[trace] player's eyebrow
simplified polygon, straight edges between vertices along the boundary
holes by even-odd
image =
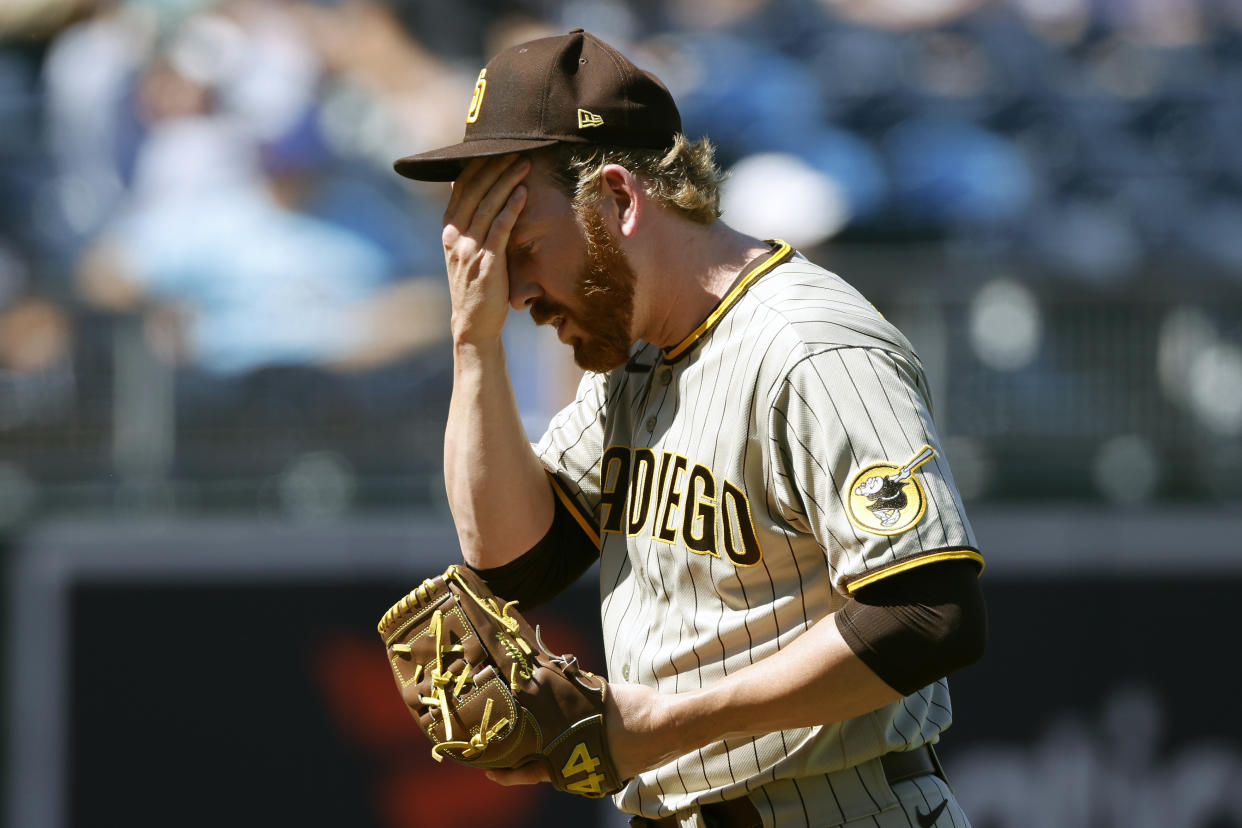
[[[507,256],[511,256],[517,251],[530,244],[531,239],[523,238],[520,242],[515,234],[510,236],[505,252]]]
[[[529,244],[538,233],[542,221],[538,218],[526,218],[520,214],[511,232],[506,248],[506,255],[510,255],[515,251]]]

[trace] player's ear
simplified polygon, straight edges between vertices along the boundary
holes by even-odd
[[[617,227],[622,236],[631,237],[635,234],[642,214],[641,184],[635,175],[625,167],[617,164],[604,165],[601,175],[602,197],[598,207],[606,222]]]

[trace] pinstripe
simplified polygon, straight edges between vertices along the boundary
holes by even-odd
[[[910,709],[908,699],[906,700],[904,705],[913,720],[920,723],[920,735],[923,735],[928,721],[928,712],[930,705],[930,695],[925,688],[920,688],[914,695],[918,698],[922,706],[920,712],[917,714]],[[912,747],[918,746],[912,743]]]
[[[770,797],[766,791],[762,788],[759,789],[760,794],[764,797],[765,804],[767,805],[769,814],[773,814],[774,810],[774,805]]]
[[[673,765],[682,791],[692,789],[687,784],[683,775],[680,762]],[[666,792],[661,781],[657,778],[656,783],[658,789],[662,795]],[[706,769],[704,766],[703,771],[703,776],[705,783],[707,779]]]
[[[932,800],[930,799],[924,786],[922,778],[917,777],[914,779],[910,780],[922,798],[924,805],[926,805],[929,813],[933,808]],[[954,821],[951,814],[952,808],[945,808],[946,812],[950,814],[951,821]]]
[[[771,612],[775,634],[776,649],[780,650],[780,622],[774,603],[776,595],[776,583],[766,560],[761,560],[764,572],[767,577],[773,600],[768,602]],[[750,409],[748,428],[748,433],[757,433],[759,429],[756,421],[757,413],[757,407],[752,405]],[[758,357],[757,361],[763,364],[776,341],[770,338],[762,354]],[[756,397],[758,392],[759,375],[756,371],[751,390],[752,399]],[[743,452],[742,464],[744,468],[749,458],[750,442],[748,441]],[[754,652],[752,648],[748,653],[751,663],[754,663]],[[740,583],[744,598],[746,598],[745,585]],[[755,315],[752,310],[751,317],[753,321]],[[801,588],[801,578],[799,573],[799,584]],[[746,367],[750,372],[750,363]]]
[[[808,288],[830,293],[839,293],[852,296],[855,295],[854,291],[847,289],[836,287],[826,286],[817,282],[802,282],[790,281],[790,287]]]
[[[930,410],[931,401],[920,392],[917,401],[914,396],[915,390],[910,383],[901,382],[900,386],[904,389],[907,402],[912,410],[918,410],[920,402]],[[945,468],[943,464],[941,454],[937,453],[933,460],[936,465],[938,474],[941,478],[945,478]],[[949,540],[947,532],[943,524],[935,523],[941,530],[943,544],[948,546]],[[958,519],[965,523],[964,515],[959,510]],[[930,443],[930,435],[924,434],[925,442]],[[894,366],[896,373],[901,374],[899,366]],[[877,382],[881,381],[877,368]],[[937,504],[938,509],[942,507],[938,499]],[[917,370],[915,366],[911,365],[911,370]],[[895,362],[897,357],[890,355]],[[910,449],[914,450],[915,446],[911,444]],[[885,385],[885,394],[889,391]]]
[[[810,826],[810,816],[807,807],[807,803],[797,779],[796,778],[791,780],[797,794],[802,811],[804,819],[808,827]]]
[[[914,745],[913,738],[907,735],[898,724],[901,720],[901,716],[894,716],[892,723],[892,727],[907,745]],[[902,710],[910,719],[914,718],[909,709],[908,704],[908,697],[900,700]]]
[[[922,798],[924,804],[930,809],[932,806],[931,802],[927,795],[927,793],[923,786],[922,781],[920,777],[915,777],[914,779],[910,780],[914,785]]]
[[[862,398],[853,379],[852,375],[847,366],[843,355],[844,349],[834,349],[831,355],[836,356],[840,363],[842,371],[846,380],[848,380],[854,390],[855,394],[859,399],[860,407],[866,415],[867,420],[875,434],[877,443],[883,443],[882,438],[877,429],[869,411],[862,402]],[[851,455],[856,465],[861,463],[862,459],[856,450],[853,441],[847,437]],[[840,417],[839,409],[837,409],[835,401],[829,396],[834,408],[837,412],[843,428],[846,426],[846,422]],[[892,553],[892,540],[888,539],[889,552]],[[825,389],[827,392],[827,384],[825,381]],[[867,565],[866,570],[871,568]],[[856,532],[856,537],[860,537]]]
[[[862,339],[870,339],[873,333],[864,327],[856,327],[845,323],[842,319],[838,318],[835,322],[835,327],[840,329],[857,335]],[[832,340],[820,341],[812,339],[806,339],[805,341],[808,346],[819,345],[823,345],[842,346],[841,342]],[[860,315],[851,318],[863,319],[864,318]]]
[[[946,810],[950,818],[951,828],[959,828],[959,824],[957,816],[959,807],[954,796],[950,801],[950,805]],[[969,828],[968,824],[965,828]]]
[[[698,638],[700,613],[699,608],[699,591],[696,584],[689,590],[694,602],[694,611],[690,616],[690,624],[696,638]],[[704,685],[702,666],[702,659],[697,649],[691,649],[696,665],[695,670],[696,688]],[[690,415],[690,422],[695,423],[699,422],[698,404],[703,397],[697,393],[694,397],[693,408]],[[697,366],[699,354],[698,349],[693,349],[687,361],[687,371],[691,365]],[[683,558],[689,582],[693,583],[694,575],[690,558]],[[711,399],[714,403],[715,393],[713,388]],[[673,659],[670,655],[670,667]],[[709,410],[713,410],[709,404]]]
[[[587,479],[592,472],[588,469],[582,472],[574,479],[574,483],[578,486],[579,490],[581,490],[583,481]]]
[[[714,630],[716,638],[721,650],[721,667],[724,675],[727,676],[729,672],[727,659],[728,653],[728,648],[721,633],[721,625],[723,621],[723,613],[717,612],[715,618],[716,621]],[[720,593],[715,576],[710,579],[717,599],[722,606],[725,600]],[[716,559],[709,557],[707,563],[710,576],[716,563]]]
[[[859,402],[859,407],[866,416],[866,420],[875,436],[877,443],[882,443],[883,439],[869,407],[865,404],[864,399],[855,379],[855,371],[851,371],[845,360],[845,353],[854,354],[853,349],[837,349],[832,353],[840,361],[843,375],[849,382]],[[862,354],[862,359],[867,360],[867,354],[864,350]]]
[[[606,652],[610,654],[623,652],[619,645],[619,637],[625,625],[620,623],[610,624],[612,601],[612,597],[618,594],[622,583],[626,565],[628,562],[631,579],[637,578],[638,574],[634,569],[632,556],[627,555],[619,557],[617,575],[612,589],[608,591],[608,596],[605,600],[602,615],[605,635],[612,628],[614,635],[610,647],[607,639],[605,642]],[[621,614],[621,618],[627,617],[638,594],[636,590],[629,590],[626,605]],[[609,661],[609,670],[614,676],[620,671],[620,667],[610,656]],[[605,558],[601,550],[601,562]]]
[[[747,638],[747,653],[753,664],[753,654],[754,640],[749,627],[749,623],[744,620],[742,626]],[[720,329],[723,333],[732,333],[736,324],[736,317],[737,307],[734,313],[730,314]],[[723,610],[717,614],[717,625],[716,629],[717,637],[721,642],[722,650],[727,653],[727,646],[721,633],[721,624],[723,620]],[[729,380],[725,385],[726,388],[732,388],[734,384],[733,380],[737,372],[738,362],[733,360]],[[744,592],[744,583],[739,578],[739,585]],[[727,676],[728,672],[727,660],[723,665]],[[724,604],[723,598],[717,588],[717,595]],[[715,389],[713,389],[713,399],[715,394]]]
[[[942,796],[949,804],[942,815],[948,815],[953,828],[959,828],[957,813],[959,809],[956,799],[946,785],[935,778],[929,777],[918,777],[911,781],[915,784],[929,811],[938,805]],[[929,797],[925,788],[924,784],[932,786],[934,798]]]
[[[804,500],[809,500],[822,514],[824,507],[816,499],[809,485],[803,481],[799,481],[795,478],[794,483],[801,490]],[[793,435],[794,440],[818,466],[818,461],[797,435]],[[838,545],[844,547],[845,545],[835,534],[831,528],[825,527],[824,531],[828,537]],[[840,493],[840,489],[834,482],[833,490],[839,500],[841,510],[845,509],[844,501]],[[787,458],[787,464],[791,467],[790,475],[794,475],[792,458]],[[833,477],[830,471],[820,466],[820,470],[831,478]]]
[[[724,616],[723,612],[717,613],[716,634],[717,639],[720,643],[722,652],[722,667],[726,676],[728,675],[728,647],[721,632],[721,626]],[[731,752],[725,750],[724,754],[728,762],[730,781],[736,783],[736,779],[733,773],[732,764],[730,757]],[[748,651],[752,649],[754,643],[751,637],[748,625],[742,625],[747,637]],[[704,765],[706,774],[706,762],[704,751],[701,747],[697,752]],[[717,587],[717,596],[723,605],[723,599]],[[709,558],[709,570],[714,562]],[[714,577],[711,583],[716,584]]]
[[[657,544],[649,545],[643,577],[650,580],[649,574],[652,569],[651,560],[654,555],[658,562],[654,568],[659,580],[659,586],[665,595],[665,605],[670,604],[667,586],[664,580],[664,567],[658,563],[661,551]],[[655,668],[655,656],[665,649],[663,639],[667,627],[658,627],[658,633],[661,639],[651,659],[652,666],[651,673],[654,681],[658,673]],[[645,652],[652,641],[649,635],[640,650],[634,656],[631,663],[637,670],[643,661]],[[668,399],[670,386],[665,386],[653,415],[659,422],[659,415]],[[660,475],[657,485],[657,493],[663,490],[665,482],[665,465],[662,461]],[[659,365],[658,360],[651,373],[645,394],[649,396],[652,383]],[[659,524],[659,511],[657,507],[653,517]],[[654,591],[656,583],[652,580],[650,584]],[[637,675],[630,679],[638,682]]]
[[[659,674],[655,662],[659,654],[669,652],[670,648],[664,647],[664,637],[667,627],[661,627],[658,631],[660,638],[660,646],[656,647],[652,653],[650,673],[659,688]],[[668,606],[672,603],[664,577],[663,566],[657,566],[657,573],[659,580],[658,586],[664,594],[665,599],[664,603]],[[651,642],[650,634],[635,660],[641,662]],[[658,557],[661,550],[653,546],[651,551]],[[638,677],[632,680],[639,681]],[[653,587],[657,585],[653,583]]]
[[[716,618],[715,633],[721,647],[722,655],[722,667],[724,674],[728,676],[728,665],[727,660],[728,648],[721,633],[721,625],[723,621],[723,613],[721,608],[716,609]],[[735,316],[731,313],[724,322],[722,327],[718,328],[722,333],[731,334],[735,326]],[[732,381],[737,369],[738,362],[734,360],[731,364],[731,369],[729,382],[723,384],[724,389],[732,387]],[[716,579],[712,577],[711,582],[715,590],[716,596],[722,608],[725,600],[720,594]],[[722,386],[718,384],[711,389],[711,398],[714,402],[716,398],[716,393]],[[749,629],[745,628],[748,644],[748,648],[753,646],[753,640],[750,635]],[[709,574],[713,570],[715,561],[709,558],[708,563]],[[723,411],[723,408],[713,410]],[[692,349],[697,352],[699,348]]]
[[[693,589],[690,591],[693,598],[695,611],[691,615],[691,622],[694,626],[692,628],[697,638],[698,629],[697,625],[699,601],[698,589]],[[697,649],[692,649],[691,652],[694,657],[696,665],[696,675],[697,681],[695,685],[701,687],[703,684],[702,669],[702,659]],[[686,565],[687,573],[693,575],[687,560]],[[672,657],[670,654],[670,667],[672,663]]]
[[[816,363],[809,363],[813,373],[820,382],[826,398],[831,407],[845,436],[845,442],[848,447],[852,461],[852,466],[856,468],[860,465],[861,459],[846,428],[847,422],[842,416],[827,382]],[[847,508],[844,497],[843,489],[833,477],[833,490],[840,504],[841,512],[843,515]],[[854,536],[855,544],[860,545],[864,542],[858,530],[848,523]],[[839,356],[838,349],[833,349],[830,353]],[[871,568],[863,561],[864,570]]]
[[[899,806],[896,810],[905,820],[907,828],[918,828],[911,819],[909,810],[905,803],[901,802]],[[920,794],[926,802],[926,797],[922,790],[921,786],[919,785],[916,776],[915,780],[911,780]]]
[[[901,418],[889,394],[889,383],[885,383],[882,379],[877,365],[874,351],[868,350],[863,353],[864,360],[870,368],[894,422],[900,424]],[[900,437],[909,453],[904,456],[909,456],[915,453],[916,447],[923,444],[925,435],[920,434],[920,440],[915,442],[906,431],[899,427],[894,430]],[[912,529],[917,532],[924,546],[928,545],[928,541],[924,538],[923,534],[926,524],[919,523]]]
[[[947,466],[941,456],[937,455],[934,459],[940,479],[948,480],[949,478]],[[956,498],[952,500],[952,505],[956,508],[958,521],[963,524],[967,524],[967,520],[960,502]],[[947,529],[942,522],[940,524],[942,531],[945,535],[945,542],[948,543]],[[914,392],[907,385],[907,394],[910,395]],[[924,399],[929,409],[931,403],[930,399]],[[911,403],[913,407],[915,402],[911,396]],[[938,504],[938,508],[943,508],[943,504]]]
[[[931,402],[920,394],[918,401],[913,397],[914,391],[908,382],[898,382],[899,386],[905,390],[907,402],[912,410],[917,411],[921,403],[929,407]],[[946,467],[939,451],[933,459],[937,472],[937,477],[942,480],[947,480]],[[927,523],[928,527],[935,527],[940,530],[941,538],[940,544],[946,546],[951,543],[944,523],[940,521]],[[954,498],[958,521],[965,524],[966,520],[959,505]],[[937,510],[944,507],[943,498],[931,498],[929,492],[929,499],[934,503]],[[889,384],[882,382],[877,368],[876,371],[877,382],[881,384],[887,397]],[[935,442],[932,435],[924,433],[923,442],[930,444]],[[917,444],[911,440],[909,447],[912,453],[916,450]],[[890,359],[897,360],[895,356],[889,355]],[[896,365],[892,367],[900,373]],[[929,545],[934,541],[928,540]]]
[[[740,308],[734,308],[733,312],[718,326],[718,330],[725,336],[731,335],[736,327]],[[748,622],[743,621],[742,627],[745,632],[747,640],[747,654],[752,664],[754,641]],[[716,635],[722,646],[722,651],[727,654],[728,648],[721,633],[721,626],[724,615],[722,608],[717,615]],[[733,767],[732,757],[733,751],[726,751],[724,755],[729,773],[730,782],[736,784],[737,780]],[[729,382],[725,384],[726,388],[733,388],[733,378],[737,375],[738,361],[732,363]],[[722,664],[726,674],[729,672],[727,658]],[[745,589],[743,581],[739,578],[739,586],[742,590],[745,598]],[[721,599],[722,607],[724,602],[717,588],[717,597]],[[714,400],[717,388],[713,388],[712,395]],[[701,748],[698,752],[702,759],[703,753]],[[752,750],[757,751],[752,740]],[[713,563],[709,562],[709,570]],[[717,583],[713,578],[713,584]]]
[[[852,769],[857,776],[859,782],[870,799],[873,805],[878,810],[881,806],[870,789],[867,785],[866,782],[858,765],[854,765]]]
[[[574,440],[564,447],[561,453],[558,457],[556,465],[561,466],[564,462],[566,456],[583,440],[585,436],[591,429],[592,420],[584,418],[584,423]],[[596,418],[602,412],[607,404],[602,403],[596,406],[594,414]]]
[[[832,796],[836,809],[836,813],[844,813],[845,811],[832,780],[830,775],[825,774],[825,781],[827,782],[830,794]]]
[[[675,693],[705,686],[775,652],[844,603],[850,582],[923,555],[934,535],[937,549],[974,545],[955,501],[956,495],[939,454],[921,468],[947,482],[935,485],[935,506],[916,530],[892,537],[866,532],[848,519],[850,481],[868,462],[906,460],[923,442],[937,447],[921,393],[913,387],[919,365],[908,344],[854,289],[836,277],[797,257],[750,282],[697,338],[678,344],[675,359],[649,343],[636,348],[630,361],[649,370],[623,370],[583,383],[574,403],[555,417],[537,447],[542,459],[578,488],[573,499],[598,521],[601,506],[600,455],[612,445],[653,452],[650,504],[641,514],[642,487],[626,480],[626,526],[645,520],[637,532],[601,535],[601,613],[609,674],[615,680],[628,665],[631,679]],[[931,739],[951,721],[946,687],[937,682],[854,723],[778,732],[736,741],[712,743],[633,780],[618,800],[626,810],[656,816],[678,810],[696,800],[715,801],[752,790],[761,807],[791,824],[833,820],[832,813],[858,815],[857,824],[889,825],[894,800],[872,761],[862,773],[857,758]],[[705,532],[711,518],[715,549],[690,551],[681,536],[693,522]],[[889,388],[895,370],[905,392]],[[686,485],[692,470],[701,468],[698,484]],[[654,432],[644,430],[650,417],[657,418]],[[668,497],[675,487],[680,501],[673,506]]]
[[[611,407],[616,401],[626,390],[632,381],[632,377],[628,374],[622,374],[620,379],[610,384],[613,386],[606,396],[605,405],[605,409]]]
[[[929,700],[931,706],[928,710],[928,720],[934,730],[938,733],[948,727],[952,720],[952,714],[950,709],[936,700],[935,695],[937,691],[942,692],[947,700],[948,696],[948,684],[946,679],[942,679],[931,686],[935,688]],[[937,711],[943,712],[943,717],[937,715]]]

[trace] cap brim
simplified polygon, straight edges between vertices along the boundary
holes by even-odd
[[[491,138],[473,141],[469,141],[415,155],[400,158],[394,162],[393,167],[398,174],[411,179],[427,181],[453,181],[458,177],[468,162],[473,159],[527,151],[560,143],[560,139],[539,138],[531,139]]]

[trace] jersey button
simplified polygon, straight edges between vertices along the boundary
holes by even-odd
[[[655,416],[651,416],[646,420],[645,427],[648,432],[653,432],[656,425],[657,421]]]
[[[672,373],[671,369],[664,369],[660,374],[659,379],[660,385],[668,385],[671,381],[672,377]]]
[[[622,667],[622,674],[623,680],[628,681],[629,679],[629,672],[630,668],[628,663]]]

